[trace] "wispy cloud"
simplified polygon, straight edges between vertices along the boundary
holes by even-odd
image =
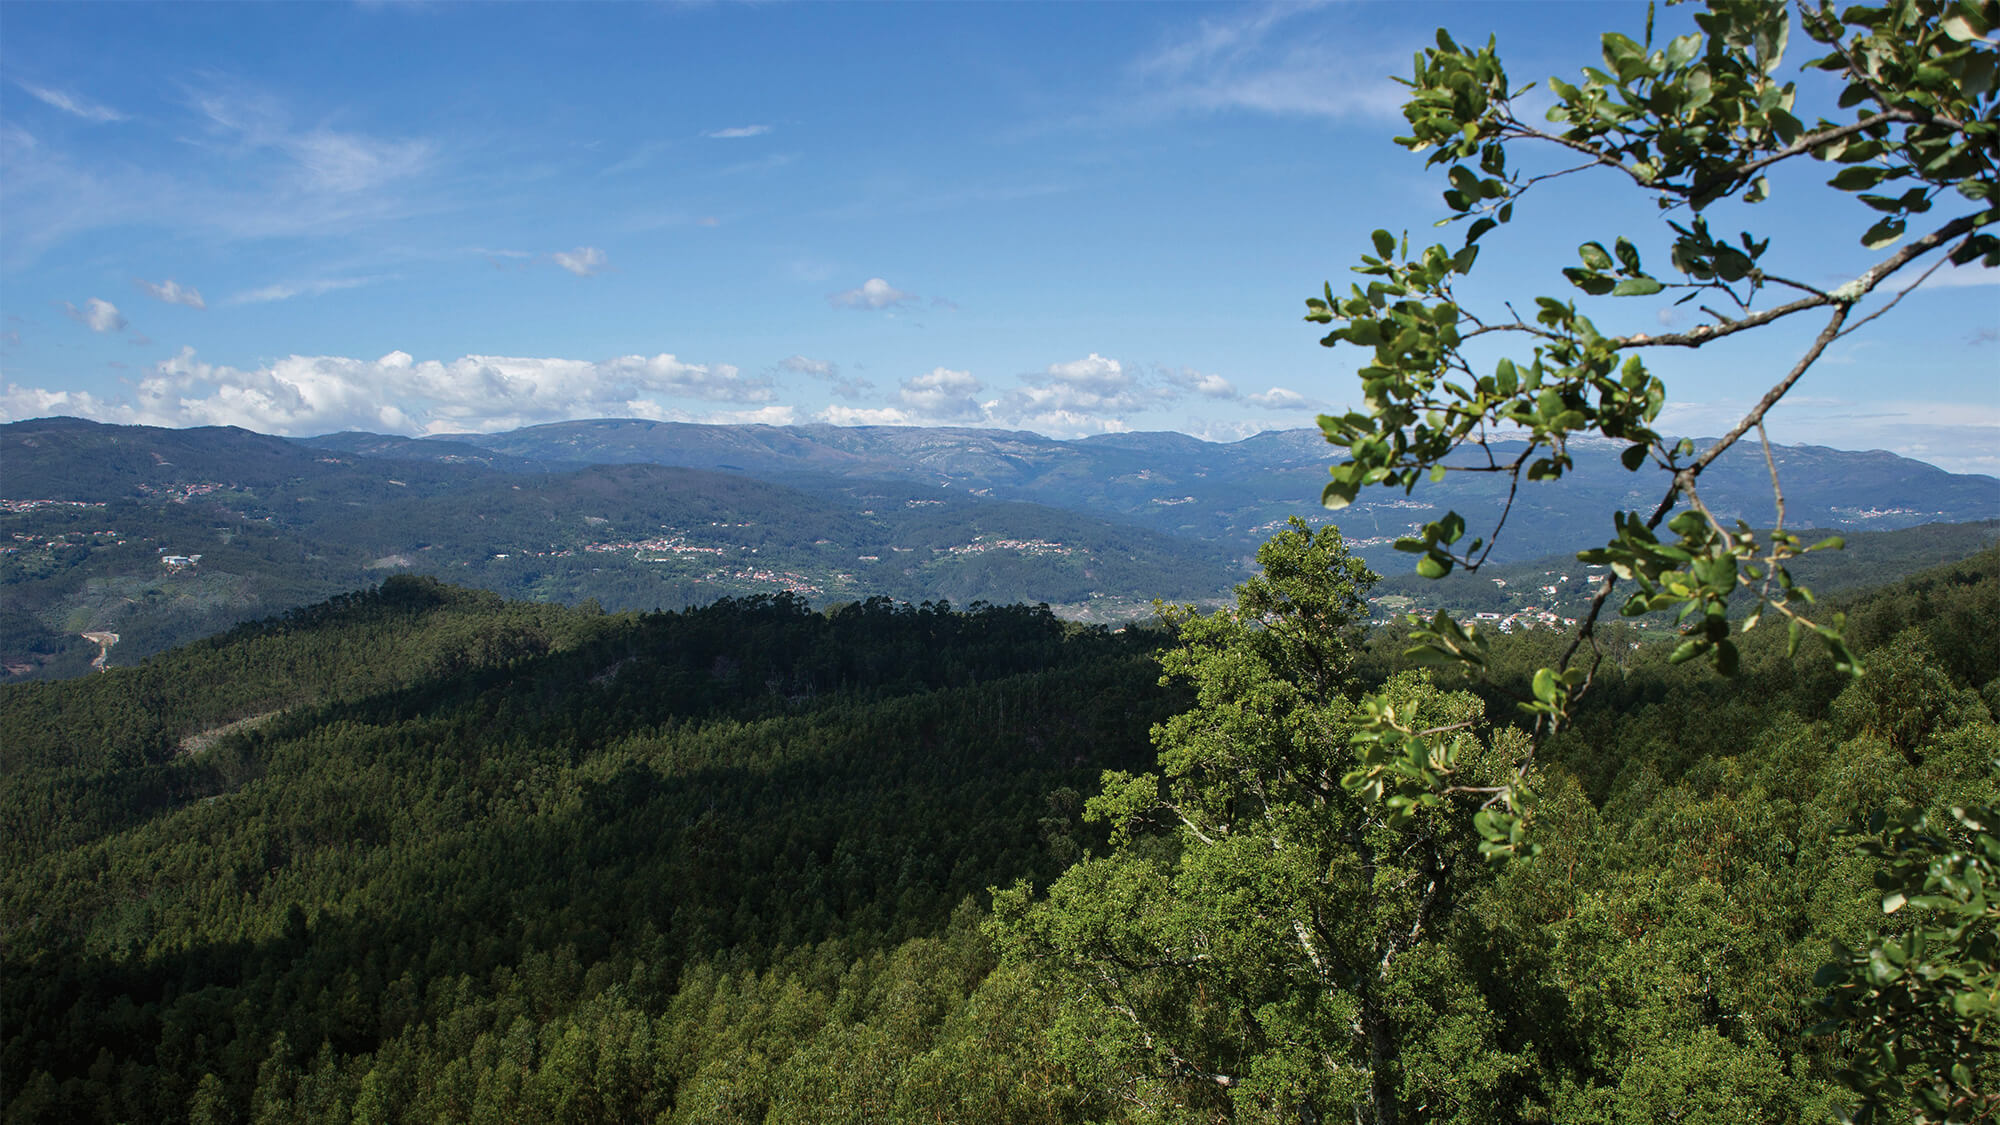
[[[1955,266],[1947,264],[1929,277],[1920,288],[1929,289],[1994,286],[2000,284],[2000,268],[1991,268],[1978,265]]]
[[[705,132],[702,136],[713,139],[735,139],[750,138],[765,135],[772,132],[773,127],[767,124],[753,124],[749,125],[724,128]]]
[[[1202,372],[1189,368],[1163,370],[1160,374],[1170,386],[1205,397],[1222,400],[1237,400],[1241,395],[1231,381],[1219,375]]]
[[[838,365],[829,361],[817,360],[800,355],[793,355],[779,362],[778,367],[787,372],[803,375],[827,383],[830,393],[850,400],[862,398],[874,389],[874,384],[869,380],[842,374]]]
[[[566,252],[557,252],[551,255],[554,262],[562,268],[580,277],[587,277],[603,271],[608,265],[608,258],[605,252],[597,247],[581,246],[574,250]]]
[[[338,195],[367,192],[423,172],[435,154],[430,142],[418,139],[397,140],[326,128],[295,128],[286,109],[272,97],[235,88],[215,88],[195,95],[194,104],[208,122],[211,135],[227,147],[242,152],[271,151],[286,157],[293,182],[308,192]]]
[[[63,303],[66,315],[89,328],[92,332],[106,334],[119,331],[127,326],[127,320],[114,305],[107,301],[94,297],[87,300],[81,308],[69,302]]]
[[[108,123],[128,120],[127,115],[105,105],[93,102],[74,94],[17,80],[16,84],[27,93],[48,105],[82,119],[99,123]]]
[[[281,301],[303,296],[314,297],[330,292],[361,287],[383,279],[373,277],[318,279],[276,283],[233,295],[226,303],[235,305]]]
[[[1337,28],[1308,26],[1303,19],[1316,5],[1274,4],[1253,8],[1228,10],[1223,17],[1201,19],[1195,27],[1134,62],[1128,71],[1143,103],[1150,108],[1206,111],[1241,110],[1277,115],[1334,118],[1396,118],[1404,100],[1402,89],[1386,76],[1407,66],[1402,47],[1364,44]]]
[[[85,232],[135,225],[228,239],[346,235],[365,227],[441,206],[440,199],[422,194],[439,162],[436,146],[426,139],[383,137],[349,129],[295,124],[285,103],[237,83],[211,76],[177,103],[163,103],[155,110],[175,141],[200,152],[198,160],[138,160],[106,149],[35,136],[12,122],[0,127],[0,161],[5,161],[10,234],[4,252],[10,267],[32,261],[55,245]]]
[[[135,285],[156,299],[169,304],[178,304],[197,309],[205,309],[206,305],[201,293],[191,286],[182,286],[171,278],[157,283],[135,278]]]

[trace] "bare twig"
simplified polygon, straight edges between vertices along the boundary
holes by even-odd
[[[1770,441],[1761,418],[1756,426],[1773,489],[1776,514],[1776,523],[1773,530],[1774,535],[1783,531],[1786,519],[1785,502],[1779,475],[1777,471]]]
[[[1834,314],[1804,354],[1783,379],[1766,392],[1755,407],[1728,433],[1684,471],[1690,481],[1738,440],[1753,426],[1761,424],[1765,415],[1790,389],[1838,335],[1852,308],[1850,303],[1842,302],[1835,305]]]
[[[1941,258],[1924,271],[1915,281],[1900,291],[1880,308],[1844,330],[1840,335],[1844,336],[1858,330],[1866,324],[1890,311],[1902,300],[1926,281],[1949,261],[1949,257]]]

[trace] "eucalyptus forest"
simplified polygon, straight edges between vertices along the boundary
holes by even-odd
[[[410,573],[92,675],[0,686],[0,1119],[10,1122],[1340,1122],[1344,1123],[2000,1121],[2000,550],[1990,547],[1856,590],[1814,594],[1806,554],[1841,543],[1785,525],[1785,489],[1763,422],[1836,340],[1888,312],[1940,265],[1999,266],[2000,3],[1905,0],[1854,8],[1711,0],[1682,38],[1604,36],[1604,65],[1552,86],[1546,126],[1525,121],[1497,51],[1440,35],[1413,64],[1402,144],[1445,171],[1454,247],[1376,231],[1351,287],[1308,299],[1305,317],[1360,358],[1366,409],[1324,418],[1334,523],[1284,522],[1223,607],[1156,602],[1152,618],[1118,628],[1062,620],[1047,606],[757,594],[651,613],[518,600]],[[1480,572],[1520,495],[1562,488],[1585,442],[1616,443],[1641,508],[1606,512],[1571,623],[1503,632],[1441,610],[1381,624],[1375,573],[1337,526],[1363,494],[1413,496],[1450,473],[1492,473],[1508,499],[1485,528],[1451,511],[1394,544],[1426,582]],[[1657,202],[1662,231],[1582,242],[1564,292],[1477,315],[1454,288],[1543,179],[1586,172]],[[1877,264],[1836,289],[1785,279],[1764,241],[1708,227],[1770,196],[1767,168],[1815,164],[1870,214],[1858,237]],[[1818,317],[1732,432],[1698,445],[1660,420],[1669,388],[1639,357]],[[1725,522],[1704,501],[1702,473],[1739,442],[1769,466],[1774,521]],[[1598,301],[1695,300],[1711,322],[1678,334],[1601,333],[1587,314]],[[1845,119],[1808,122],[1780,68],[1794,28],[1813,43]],[[1522,171],[1537,145],[1583,162],[1559,174]],[[1671,279],[1647,272],[1639,244],[1672,246]]]

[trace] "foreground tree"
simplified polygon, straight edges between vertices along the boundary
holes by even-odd
[[[1801,8],[1803,30],[1825,53],[1804,66],[1834,76],[1842,119],[1800,120],[1796,84],[1781,77],[1792,17],[1784,0],[1715,0],[1693,18],[1700,31],[1655,44],[1650,13],[1643,41],[1614,33],[1603,36],[1603,69],[1588,66],[1577,84],[1554,78],[1547,128],[1525,121],[1494,44],[1466,48],[1442,32],[1415,65],[1402,144],[1447,170],[1449,219],[1467,223],[1463,244],[1415,249],[1384,230],[1356,269],[1367,282],[1308,300],[1308,319],[1333,326],[1321,342],[1370,350],[1358,373],[1368,410],[1319,419],[1327,440],[1345,451],[1322,498],[1338,509],[1372,486],[1408,491],[1453,471],[1501,474],[1510,487],[1560,480],[1573,465],[1571,441],[1586,434],[1624,442],[1623,465],[1635,473],[1650,466],[1665,478],[1652,510],[1613,513],[1614,536],[1584,558],[1611,568],[1565,654],[1536,679],[1531,709],[1549,730],[1563,723],[1596,669],[1595,624],[1621,582],[1632,588],[1620,610],[1628,615],[1675,610],[1684,635],[1676,660],[1711,655],[1725,673],[1737,664],[1727,605],[1741,591],[1759,602],[1743,628],[1783,617],[1794,634],[1818,633],[1841,665],[1855,671],[1838,616],[1820,618],[1784,563],[1806,546],[1786,528],[1783,489],[1771,465],[1776,524],[1767,530],[1723,521],[1702,502],[1700,476],[1723,453],[1754,434],[1771,458],[1763,420],[1833,344],[1880,316],[1945,264],[2000,266],[2000,93],[2000,4],[1992,0],[1903,0],[1879,6]],[[1574,296],[1536,296],[1532,321],[1513,312],[1526,301],[1478,312],[1461,302],[1454,286],[1476,266],[1482,243],[1545,180],[1585,172],[1605,175],[1658,202],[1672,270],[1655,277],[1634,237],[1585,240],[1564,279],[1584,296],[1692,305],[1711,322],[1678,333],[1606,335],[1585,315]],[[1770,198],[1772,170],[1807,159],[1839,165],[1828,187],[1856,195],[1870,221],[1858,239],[1881,257],[1847,283],[1828,290],[1790,276],[1766,237],[1712,230],[1703,211],[1724,200],[1755,204]],[[1807,347],[1724,437],[1703,449],[1654,429],[1667,391],[1642,358],[1649,348],[1707,349],[1744,333],[1816,316],[1820,327]],[[1384,720],[1375,731],[1385,743],[1349,784],[1421,802],[1453,786],[1450,756],[1406,726]],[[1506,521],[1506,509],[1480,534],[1455,510],[1399,543],[1430,577],[1482,565]],[[1526,794],[1507,784],[1494,789],[1482,828],[1494,855],[1519,851]],[[1420,637],[1435,660],[1480,662],[1481,637],[1442,615]],[[1467,348],[1519,337],[1532,351],[1475,369]],[[1529,175],[1514,154],[1527,145],[1575,158],[1573,164]]]
[[[1587,66],[1576,83],[1553,78],[1546,126],[1525,121],[1495,46],[1463,47],[1443,31],[1416,62],[1401,143],[1447,173],[1447,220],[1466,223],[1463,243],[1418,248],[1382,230],[1356,269],[1367,281],[1308,300],[1308,320],[1332,326],[1323,344],[1360,346],[1372,354],[1358,372],[1368,409],[1319,420],[1328,441],[1344,450],[1322,500],[1340,509],[1370,486],[1410,490],[1453,471],[1501,474],[1510,488],[1560,480],[1573,466],[1571,442],[1586,435],[1622,442],[1625,469],[1662,475],[1652,510],[1613,512],[1611,539],[1580,557],[1610,569],[1561,659],[1536,673],[1524,707],[1543,738],[1564,726],[1597,670],[1596,623],[1622,582],[1631,590],[1619,610],[1630,616],[1673,610],[1683,632],[1675,662],[1710,656],[1725,674],[1738,664],[1728,603],[1741,593],[1756,601],[1741,629],[1784,618],[1793,650],[1806,633],[1818,634],[1841,669],[1860,674],[1838,614],[1821,615],[1785,564],[1807,546],[1785,527],[1784,493],[1763,423],[1832,345],[1883,315],[1944,266],[2000,266],[2000,1],[1904,0],[1837,10],[1827,2],[1801,4],[1798,24],[1822,53],[1804,68],[1832,76],[1837,118],[1801,119],[1798,86],[1781,76],[1794,14],[1783,0],[1710,0],[1691,33],[1656,44],[1650,7],[1643,39],[1605,34],[1602,69]],[[1955,921],[1914,929],[1914,944],[1878,937],[1828,970],[1834,1015],[1866,1024],[1848,1081],[1863,1095],[1863,1115],[1908,1091],[1940,1121],[1995,1113],[1978,1068],[1992,1041],[1992,961],[2000,915],[1987,905],[1979,875],[1992,847],[1981,817],[1955,812],[1952,822],[1912,820],[1877,843],[1891,900],[1950,912]],[[1532,321],[1507,304],[1479,312],[1461,302],[1455,285],[1476,267],[1482,244],[1543,181],[1574,174],[1601,174],[1657,202],[1671,270],[1648,269],[1639,238],[1607,234],[1583,242],[1564,280],[1585,297],[1691,305],[1708,321],[1683,332],[1605,334],[1585,315],[1574,293],[1534,298]],[[1398,710],[1386,692],[1369,700],[1347,789],[1398,810],[1434,808],[1460,795],[1479,795],[1481,848],[1497,860],[1530,853],[1532,741],[1500,782],[1471,776],[1456,755],[1457,740]],[[1807,345],[1734,426],[1704,449],[1655,429],[1667,391],[1642,358],[1648,348],[1700,349],[1803,318],[1819,326]],[[1768,237],[1710,227],[1712,206],[1769,200],[1772,170],[1804,160],[1837,165],[1826,185],[1860,202],[1859,242],[1879,257],[1845,284],[1826,289],[1797,277]],[[1754,434],[1770,469],[1776,522],[1768,529],[1723,520],[1702,501],[1701,474],[1728,450]],[[1482,565],[1506,523],[1507,509],[1475,535],[1455,510],[1399,543],[1431,578]],[[1417,656],[1440,663],[1484,663],[1486,637],[1440,613],[1419,631]],[[1520,338],[1531,351],[1476,368],[1467,349]],[[1529,145],[1571,161],[1530,174],[1515,155]]]
[[[1073,1066],[1123,1090],[1137,1119],[1177,1120],[1230,1110],[1244,1119],[1402,1121],[1409,1103],[1427,1104],[1422,1120],[1491,1120],[1498,1090],[1521,1063],[1498,1046],[1504,1035],[1447,935],[1458,899],[1483,873],[1467,808],[1391,808],[1343,789],[1347,739],[1368,719],[1348,677],[1355,631],[1366,622],[1364,595],[1374,579],[1331,528],[1313,532],[1296,520],[1257,554],[1264,573],[1239,587],[1237,607],[1207,616],[1172,613],[1179,643],[1162,658],[1167,678],[1192,687],[1195,706],[1155,729],[1161,775],[1111,773],[1087,813],[1113,824],[1111,852],[1076,864],[1036,903],[1023,886],[996,898],[994,931],[1014,956],[1035,960],[1061,981],[1069,1003],[1057,1035]],[[1471,734],[1481,703],[1407,675],[1388,684],[1381,706],[1449,741],[1462,771],[1521,752],[1520,745],[1480,746]]]

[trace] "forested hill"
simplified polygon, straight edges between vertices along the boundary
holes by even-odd
[[[792,596],[727,601],[683,613],[607,616],[396,578],[378,590],[234,632],[101,677],[3,689],[5,908],[5,1120],[246,1120],[282,1100],[286,1119],[330,1120],[373,1099],[407,1120],[436,1120],[474,1087],[433,1086],[440,1101],[404,1102],[450,1054],[462,1067],[480,1041],[599,1005],[693,1003],[734,974],[780,964],[819,967],[827,986],[888,975],[885,953],[944,932],[954,909],[1021,875],[1050,876],[1078,852],[1075,796],[1103,767],[1141,764],[1149,725],[1166,714],[1148,637],[1066,626],[1043,610],[1009,606],[966,613],[872,600],[820,615]],[[629,1058],[635,1086],[542,1120],[652,1120],[638,1108],[692,1099],[692,1072],[664,1087],[652,1073],[679,1052],[661,1040],[657,1057]],[[298,1060],[372,1060],[368,1089],[252,1091],[280,1070],[297,1072]],[[984,972],[976,947],[949,952],[921,988],[950,995]]]
[[[1196,700],[1159,680],[1162,634],[1081,628],[1021,606],[962,612],[874,600],[818,613],[788,594],[643,616],[535,605],[405,578],[85,680],[0,687],[0,950],[10,981],[0,998],[0,1116],[11,1122],[852,1121],[1058,1122],[1210,1119],[1230,1105],[1227,1091],[1174,1071],[1008,920],[989,915],[986,887],[1048,880],[1106,839],[1078,815],[1101,770],[1149,768],[1148,728]],[[1813,973],[1830,946],[1882,921],[1869,865],[1835,829],[1875,807],[1992,801],[2000,700],[2000,552],[1989,551],[1847,604],[1872,673],[1852,683],[1810,649],[1789,662],[1781,629],[1747,634],[1740,681],[1665,661],[1665,649],[1609,645],[1597,695],[1543,757],[1540,858],[1499,872],[1466,857],[1453,871],[1455,905],[1399,980],[1402,1081],[1427,1120],[1812,1121],[1834,1103],[1841,1042],[1813,1032]],[[1503,725],[1549,638],[1499,638],[1486,678],[1467,684]],[[1142,867],[1065,931],[1078,941],[1158,907]],[[1356,692],[1396,670],[1393,639],[1364,655]],[[1139,826],[1136,847],[1171,863],[1171,825]]]

